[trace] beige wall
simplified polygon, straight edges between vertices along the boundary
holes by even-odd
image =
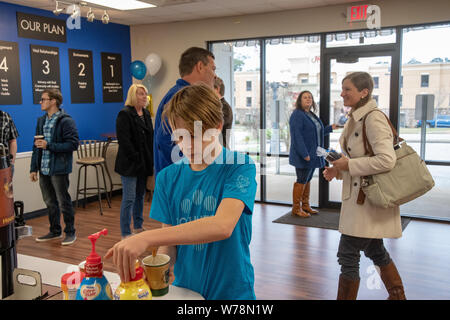
[[[174,83],[178,77],[178,62],[180,54],[190,46],[206,47],[206,41],[225,40],[266,36],[272,36],[313,33],[366,28],[365,22],[355,23],[351,26],[346,21],[345,17],[347,5],[340,5],[308,9],[287,11],[265,14],[261,14],[170,23],[131,26],[131,44],[132,60],[144,60],[149,53],[156,53],[161,57],[163,64],[161,69],[151,81],[150,92],[153,96],[155,109],[166,92]],[[381,9],[381,20],[382,26],[390,26],[414,24],[446,21],[450,20],[450,1],[446,0],[382,0],[369,3],[379,5]]]

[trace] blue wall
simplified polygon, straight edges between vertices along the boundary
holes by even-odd
[[[69,17],[64,13],[57,17],[50,11],[37,9],[0,2],[0,40],[18,42],[19,51],[22,97],[22,105],[1,105],[0,109],[10,114],[19,132],[18,143],[18,152],[31,151],[37,118],[43,114],[38,103],[33,105],[30,51],[30,44],[58,47],[60,56],[60,67],[61,89],[63,96],[63,107],[74,119],[78,128],[80,139],[101,139],[101,133],[110,132],[115,132],[115,120],[118,113],[123,106],[123,103],[103,103],[101,60],[101,52],[118,53],[122,55],[123,94],[124,100],[132,81],[130,70],[131,57],[130,38],[130,30],[129,26],[111,23],[106,25],[96,19],[92,24],[82,17],[81,29],[67,29],[67,43],[38,40],[18,37],[16,15],[16,11],[65,20]],[[79,49],[93,51],[93,60],[95,103],[71,104],[68,49]]]

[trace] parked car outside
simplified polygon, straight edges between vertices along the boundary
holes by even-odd
[[[435,119],[429,120],[426,121],[426,126],[429,127],[450,127],[450,115],[438,115]],[[421,127],[423,121],[419,120],[417,122],[417,127]]]

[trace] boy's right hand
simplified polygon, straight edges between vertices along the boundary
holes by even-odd
[[[38,181],[38,177],[37,172],[31,172],[30,175],[30,179],[33,183],[34,182]]]

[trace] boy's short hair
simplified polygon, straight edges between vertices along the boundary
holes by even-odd
[[[135,107],[137,102],[136,93],[138,88],[143,88],[146,93],[147,96],[148,94],[148,92],[145,86],[141,84],[132,84],[129,89],[127,94],[127,98],[125,102],[125,106],[131,106]]]
[[[179,72],[181,77],[191,74],[193,70],[195,65],[200,61],[206,66],[209,62],[208,57],[215,59],[214,54],[210,51],[203,48],[197,47],[191,47],[182,53],[179,63]]]
[[[162,115],[163,122],[165,126],[169,125],[172,130],[177,130],[175,120],[178,118],[183,120],[187,127],[186,129],[192,134],[194,134],[194,122],[201,121],[202,125],[202,132],[205,132],[206,130],[215,128],[223,122],[222,104],[215,92],[208,86],[204,84],[197,84],[185,87],[176,93],[167,104],[164,108]]]

